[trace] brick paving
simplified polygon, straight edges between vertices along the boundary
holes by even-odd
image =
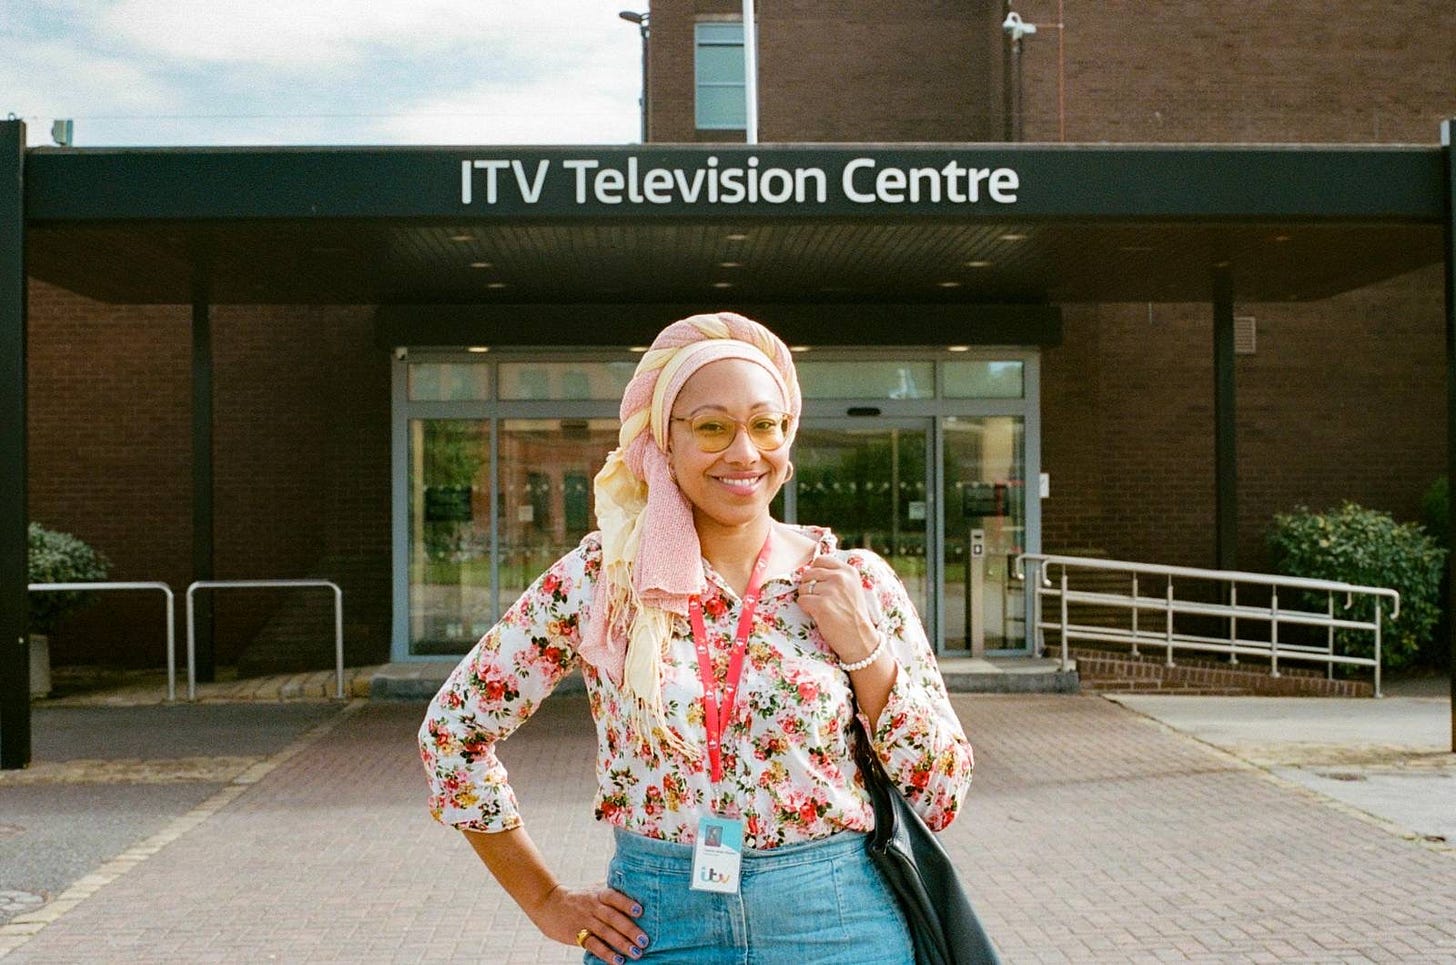
[[[964,814],[944,836],[1008,962],[1329,962],[1456,961],[1456,853],[1406,839],[1389,828],[1095,696],[957,695],[954,700],[977,747],[977,779]],[[423,779],[412,743],[422,704],[359,703],[217,794],[44,910],[0,928],[0,953],[17,962],[137,961],[579,962],[576,950],[544,941],[495,886],[457,835],[432,823],[423,809]],[[611,838],[590,816],[591,737],[583,698],[561,695],[502,749],[537,842],[564,880],[584,883],[601,878]]]

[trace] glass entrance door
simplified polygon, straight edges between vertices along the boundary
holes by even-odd
[[[943,643],[946,650],[971,652],[1020,650],[1026,647],[1024,590],[1013,574],[1014,560],[1026,547],[1025,452],[1023,419],[1013,416],[948,417],[941,421],[944,524]]]
[[[841,548],[869,548],[886,559],[903,581],[932,638],[930,589],[934,584],[927,554],[930,530],[928,462],[929,420],[889,423],[876,419],[872,423],[845,421],[805,421],[792,447],[795,475],[787,495],[795,522],[828,526],[838,535]]]

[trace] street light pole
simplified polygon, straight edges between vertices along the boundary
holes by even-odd
[[[639,101],[641,116],[641,140],[644,145],[649,141],[649,105],[648,60],[649,18],[649,12],[620,11],[619,18],[638,25],[641,37],[642,85]]]

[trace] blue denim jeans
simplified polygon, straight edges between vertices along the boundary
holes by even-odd
[[[725,894],[690,890],[692,847],[616,830],[616,853],[608,868],[608,885],[639,902],[644,912],[638,920],[650,942],[640,961],[713,965],[865,965],[914,965],[913,948],[902,912],[866,853],[864,835],[845,831],[825,840],[744,853],[739,894]],[[601,960],[587,953],[586,965],[601,965]]]

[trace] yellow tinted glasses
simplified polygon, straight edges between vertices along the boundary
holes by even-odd
[[[682,417],[672,417],[671,421],[688,423],[696,445],[704,453],[715,453],[723,451],[730,447],[736,438],[740,427],[746,429],[750,439],[757,449],[764,451],[776,450],[785,442],[790,415],[779,412],[764,412],[753,415],[747,420],[736,420],[721,414],[701,414],[690,418]]]

